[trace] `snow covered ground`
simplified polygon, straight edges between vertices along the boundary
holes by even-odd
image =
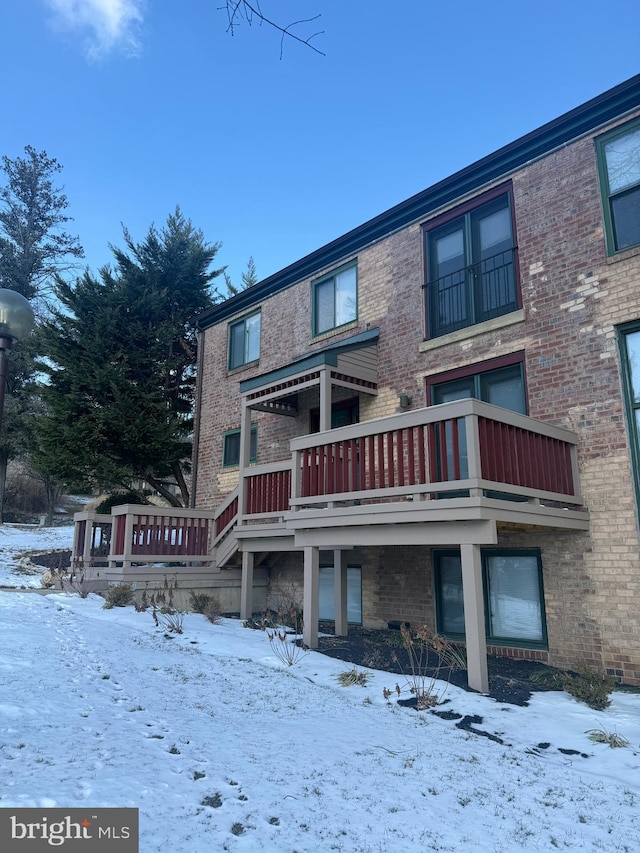
[[[502,744],[428,712],[419,713],[383,699],[383,687],[393,688],[398,677],[372,670],[366,686],[341,687],[335,677],[350,666],[310,651],[289,669],[274,654],[265,633],[244,628],[234,619],[212,626],[202,615],[187,614],[182,635],[169,635],[131,607],[104,610],[101,598],[14,591],[0,593],[0,807],[139,807],[141,853],[212,853],[216,851],[367,851],[464,851],[494,853],[528,850],[640,851],[640,694],[615,692],[611,708],[597,713],[560,692],[535,694],[527,708],[511,706],[450,687],[439,709],[478,717],[472,728],[498,737]],[[4,585],[21,550],[71,546],[58,531],[39,530],[29,533],[0,527],[2,581]],[[621,734],[630,744],[615,750],[589,740],[589,729]]]
[[[23,525],[0,524],[0,587],[18,587],[41,588],[41,572],[35,569],[27,555],[34,551],[44,552],[57,549],[71,549],[73,541],[73,525],[49,528]]]

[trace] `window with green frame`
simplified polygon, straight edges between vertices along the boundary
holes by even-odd
[[[240,441],[241,433],[240,429],[234,429],[224,433],[223,438],[223,467],[238,467],[240,458]],[[250,449],[250,463],[256,462],[257,458],[257,425],[251,426]]]
[[[318,335],[353,321],[357,320],[357,264],[353,264],[341,269],[328,276],[312,283],[312,316],[313,334]]]
[[[482,549],[482,558],[486,633],[488,642],[500,645],[546,648],[547,640],[540,552],[536,549],[506,550]],[[459,551],[440,551],[434,553],[437,631],[453,638],[463,638],[465,633],[461,559]]]
[[[259,359],[260,354],[260,342],[261,314],[259,310],[229,325],[228,354],[228,366],[230,370]]]
[[[596,140],[603,204],[606,239],[609,254],[613,254],[635,246],[640,245],[640,121],[636,120],[603,136]]]
[[[627,412],[627,419],[637,511],[640,516],[640,320],[633,323],[627,324],[618,328],[618,338],[621,361],[625,407]]]

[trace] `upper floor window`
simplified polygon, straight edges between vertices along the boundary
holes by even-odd
[[[223,467],[238,467],[240,458],[240,447],[241,433],[240,429],[234,429],[224,433],[223,438]],[[257,425],[252,425],[250,435],[250,454],[249,463],[255,463],[257,458],[257,440],[258,436],[257,429]]]
[[[329,276],[312,283],[313,327],[313,334],[318,335],[353,321],[357,320],[357,268],[355,264],[336,272]]]
[[[604,209],[605,230],[609,255],[640,244],[640,122],[637,121],[601,138],[596,142],[598,154]]]
[[[516,271],[516,253],[510,191],[484,195],[482,203],[477,201],[444,215],[425,227],[425,240],[427,283],[425,287],[426,329],[428,337],[433,338],[515,311],[520,305]]]
[[[229,325],[228,362],[229,370],[238,367],[258,359],[260,355],[260,337],[261,313],[257,312]]]

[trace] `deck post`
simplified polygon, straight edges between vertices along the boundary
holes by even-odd
[[[84,560],[86,552],[86,544],[88,524],[86,520],[80,520],[74,519],[74,537],[72,555],[72,567],[78,567]]]
[[[319,598],[319,547],[304,547],[303,614],[303,642],[306,647],[312,649],[317,648],[318,644]]]
[[[468,475],[469,479],[476,480],[482,478],[482,463],[480,450],[479,431],[479,420],[476,414],[465,415],[465,428],[467,452],[468,464]],[[469,490],[470,497],[482,497],[482,489],[473,488]]]
[[[251,619],[253,612],[253,587],[254,565],[254,555],[252,552],[242,551],[242,558],[241,589],[240,614],[241,620],[247,620]]]
[[[320,421],[319,426],[321,432],[326,431],[331,429],[332,408],[332,386],[330,374],[330,370],[326,367],[320,369],[319,403],[320,407]]]
[[[246,485],[245,473],[250,463],[251,424],[251,410],[244,400],[242,406],[239,457],[238,507],[238,517],[241,520],[246,511],[246,495],[245,493]]]
[[[485,694],[489,692],[483,587],[481,553],[480,546],[473,544],[461,544],[461,555],[462,577],[468,680],[468,684],[471,688]]]
[[[138,520],[138,515],[131,512],[127,511],[125,515],[125,530],[123,554],[122,575],[123,582],[126,578],[126,574],[131,572],[132,567],[133,551],[134,518]]]
[[[344,551],[337,549],[333,551],[334,557],[334,602],[335,636],[348,636],[347,603],[347,567],[344,558]]]

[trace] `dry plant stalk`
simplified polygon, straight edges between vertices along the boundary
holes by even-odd
[[[425,625],[419,625],[412,629],[404,622],[400,629],[402,645],[407,653],[410,671],[404,674],[408,684],[410,693],[415,697],[417,710],[424,710],[439,704],[445,692],[453,670],[462,667],[466,662],[462,653],[446,638],[434,633]],[[439,681],[445,681],[445,688],[439,693],[436,688]],[[392,695],[392,691],[385,689],[383,694],[387,700]],[[394,661],[400,665],[398,657],[394,653]],[[430,652],[435,653],[435,660],[430,659]],[[396,685],[395,692],[400,695],[400,687]]]
[[[296,641],[303,632],[303,624],[297,607],[292,606],[285,611],[281,608],[278,612],[278,627],[272,630],[267,629],[266,633],[273,652],[280,660],[288,666],[292,666],[308,651]],[[287,632],[286,625],[292,626],[292,633]]]

